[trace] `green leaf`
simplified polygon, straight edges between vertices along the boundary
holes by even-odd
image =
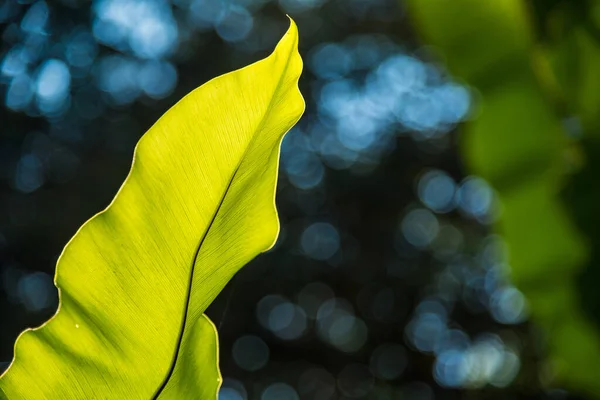
[[[600,9],[596,0],[587,2],[563,2],[554,7],[550,7],[545,16],[542,10],[548,6],[542,2],[534,9],[544,17],[539,24],[547,30],[543,44],[543,52],[546,58],[552,77],[556,82],[561,98],[562,106],[571,114],[577,115],[585,134],[597,141],[600,128],[600,119],[598,113],[600,106],[600,92],[598,88],[600,84],[600,76],[597,72],[600,65],[600,33],[598,17]]]
[[[428,43],[435,46],[453,74],[463,79],[479,92],[477,114],[465,126],[461,138],[462,156],[470,171],[487,179],[496,189],[501,205],[501,213],[493,229],[502,235],[508,246],[510,274],[514,282],[527,297],[534,322],[545,329],[550,354],[549,375],[560,383],[595,397],[600,397],[600,385],[596,366],[600,353],[600,341],[597,330],[582,311],[576,280],[589,256],[588,246],[559,195],[569,175],[568,154],[573,145],[564,130],[561,119],[542,83],[547,73],[536,48],[526,4],[523,0],[502,0],[490,2],[475,0],[409,0],[408,4],[417,28]]]
[[[303,64],[297,50],[298,34],[294,21],[270,57],[242,69],[214,79],[190,93],[162,116],[138,143],[130,173],[110,206],[83,225],[65,248],[58,262],[55,281],[60,295],[59,309],[55,316],[40,328],[24,331],[16,341],[14,360],[0,380],[0,389],[9,400],[67,399],[215,399],[220,380],[217,364],[218,350],[214,327],[202,313],[237,271],[258,254],[272,247],[280,230],[274,201],[280,145],[283,135],[297,122],[304,110],[304,101],[297,87]]]

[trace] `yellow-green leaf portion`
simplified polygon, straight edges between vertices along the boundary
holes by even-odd
[[[297,122],[304,110],[304,101],[297,87],[303,64],[297,50],[298,36],[294,21],[270,57],[242,69],[214,79],[190,93],[172,108],[145,134],[137,145],[130,174],[109,207],[84,224],[65,248],[58,262],[55,282],[60,291],[60,306],[55,316],[40,328],[26,331],[16,340],[14,361],[0,380],[0,394],[11,400],[68,399],[215,399],[220,379],[217,367],[217,346],[214,327],[202,313],[228,281],[244,264],[273,245],[280,227],[274,202],[280,145],[283,135]]]

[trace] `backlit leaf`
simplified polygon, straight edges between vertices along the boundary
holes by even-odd
[[[181,399],[215,399],[220,379],[217,366],[218,350],[214,326],[202,313],[237,271],[258,254],[273,246],[280,228],[274,202],[280,144],[283,136],[297,121],[305,109],[297,84],[303,65],[297,50],[298,34],[292,21],[289,29],[270,57],[242,69],[214,79],[193,91],[168,111],[143,137],[137,145],[130,174],[109,207],[84,224],[65,248],[57,265],[56,284],[60,291],[60,305],[57,314],[40,328],[26,331],[16,340],[14,361],[0,380],[0,393],[10,400],[67,399]]]

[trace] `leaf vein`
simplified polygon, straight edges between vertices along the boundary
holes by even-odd
[[[188,288],[184,310],[184,314],[176,346],[175,352],[168,371],[160,386],[152,397],[152,400],[157,400],[166,387],[173,374],[178,358],[182,343],[186,325],[193,283],[193,277],[198,256],[203,244],[211,229],[218,215],[243,161],[246,157],[248,151],[257,136],[256,133],[251,137],[228,183],[209,223],[196,248],[191,267],[190,272]],[[255,130],[257,132],[261,130],[274,105],[274,100],[281,87],[283,79],[287,72],[292,57],[289,55],[285,65],[265,111],[263,117]]]

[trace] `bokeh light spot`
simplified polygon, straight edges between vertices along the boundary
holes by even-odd
[[[242,382],[235,379],[229,378],[224,378],[218,394],[218,400],[248,400],[247,392]]]
[[[524,296],[516,287],[500,287],[492,295],[490,301],[490,311],[493,317],[499,322],[505,324],[517,324],[526,320],[528,315],[527,304]]]
[[[32,154],[27,154],[22,156],[17,165],[14,181],[15,188],[24,193],[30,193],[36,190],[42,186],[45,180],[43,166],[39,158]]]
[[[299,397],[295,389],[289,385],[285,383],[278,382],[270,385],[263,391],[261,396],[261,400],[299,400]]]
[[[456,188],[456,184],[452,178],[445,172],[438,170],[433,170],[424,174],[419,181],[418,186],[418,193],[419,197],[423,203],[432,210],[438,212],[449,212],[454,206],[454,200]]]
[[[420,248],[428,246],[437,236],[439,228],[439,224],[437,218],[429,211],[425,209],[416,209],[411,211],[403,218],[401,225],[402,232],[406,240],[413,245]]]
[[[237,339],[233,345],[232,350],[233,359],[238,366],[243,369],[249,371],[256,371],[262,368],[267,364],[269,357],[269,348],[263,340],[256,336],[250,335],[246,335]]]
[[[21,302],[29,312],[38,312],[53,306],[56,300],[55,288],[53,284],[52,279],[48,274],[41,272],[37,272],[25,275],[19,279],[18,286],[18,291]]]
[[[317,222],[307,227],[302,234],[301,239],[301,246],[304,253],[309,257],[318,260],[326,260],[330,258],[338,251],[340,244],[340,238],[337,229],[329,223]]]
[[[486,181],[481,178],[475,177],[467,177],[461,184],[457,192],[457,201],[461,210],[469,215],[479,218],[485,217],[490,211],[493,202],[494,194],[491,188]]]
[[[393,380],[399,377],[404,371],[408,363],[406,351],[402,345],[394,343],[388,343],[378,346],[372,353],[370,360],[370,370],[373,375],[381,379],[388,380]]]
[[[243,7],[232,5],[231,4],[226,11],[222,13],[216,24],[216,31],[223,40],[230,42],[237,42],[247,37],[253,27],[254,23],[252,15]]]
[[[348,73],[351,67],[351,57],[347,50],[341,45],[333,43],[326,43],[319,45],[313,49],[311,54],[309,54],[309,66],[315,74],[321,78],[326,79],[341,77]]]
[[[139,75],[139,86],[146,95],[154,99],[160,99],[166,97],[173,92],[177,82],[177,71],[173,65],[166,62],[152,61],[148,61],[140,68]]]

